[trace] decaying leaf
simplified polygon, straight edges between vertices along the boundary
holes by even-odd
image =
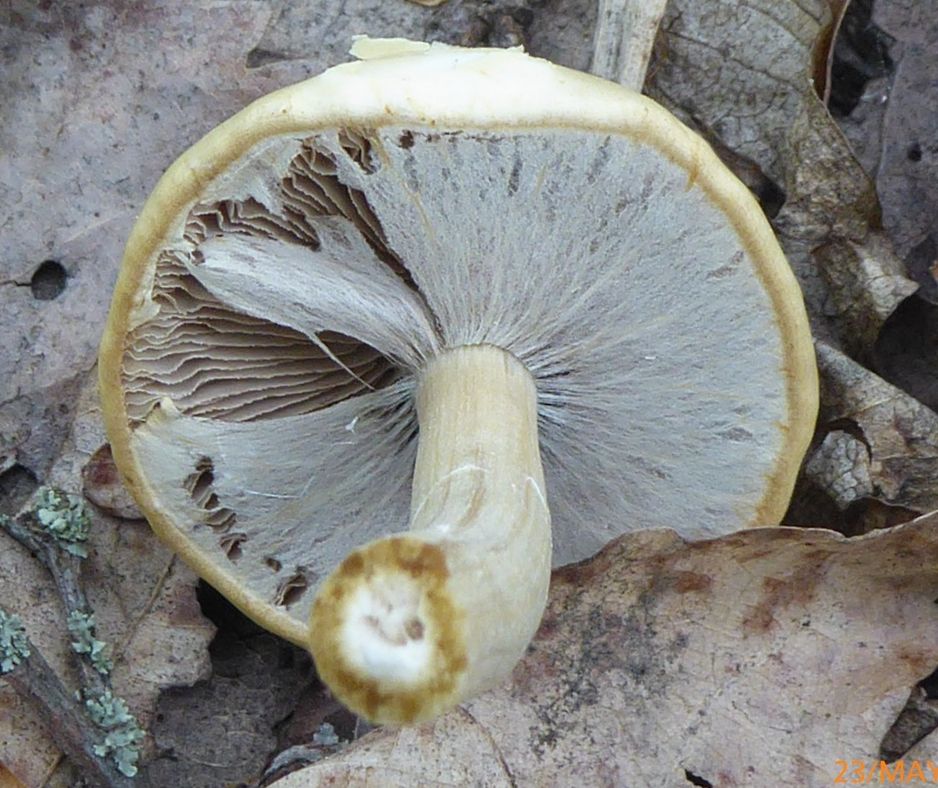
[[[938,665],[938,516],[931,516],[890,530],[849,540],[828,530],[783,528],[751,530],[711,541],[686,544],[670,531],[642,532],[623,537],[589,562],[555,572],[547,614],[526,659],[515,671],[512,683],[479,698],[429,726],[372,733],[340,754],[282,779],[276,786],[457,784],[512,785],[687,785],[691,775],[712,785],[828,785],[837,776],[837,759],[878,761],[881,742],[916,684]]]
[[[753,164],[779,186],[786,199],[774,222],[784,248],[801,281],[817,334],[834,338],[856,357],[869,354],[883,321],[917,286],[905,277],[902,266],[878,230],[879,210],[873,183],[857,161],[845,139],[816,92],[814,78],[822,72],[834,24],[843,6],[843,0],[760,0],[744,3],[722,0],[704,4],[686,0],[672,0],[663,24],[658,56],[645,88],[698,128]]]
[[[114,462],[109,444],[103,444],[92,455],[82,469],[83,492],[86,498],[106,513],[120,519],[141,520],[143,516],[133,499],[121,481],[118,470]]]
[[[867,446],[863,441],[844,430],[834,429],[827,433],[820,446],[805,465],[805,474],[825,491],[841,511],[846,509],[855,502],[871,495],[874,489],[871,477],[871,461]]]
[[[0,229],[0,297],[4,342],[0,344],[0,455],[12,454],[41,481],[47,476],[72,419],[76,392],[94,362],[122,249],[136,213],[161,172],[180,151],[249,100],[309,74],[307,62],[285,63],[259,70],[244,70],[246,42],[259,40],[273,12],[270,4],[238,0],[216,7],[194,4],[161,3],[132,6],[28,3],[0,8],[0,104],[0,147],[4,159],[0,174],[0,202],[11,213]],[[349,44],[347,35],[340,43],[343,53]]]
[[[883,225],[900,256],[904,259],[910,277],[920,284],[920,290],[897,309],[880,332],[873,359],[876,372],[934,410],[938,408],[938,235],[935,225],[935,209],[938,204],[938,180],[934,177],[938,163],[938,148],[934,145],[936,88],[933,77],[937,24],[920,4],[906,0],[881,0],[875,3],[855,3],[846,34],[837,44],[838,62],[855,89],[841,97],[839,122],[869,173],[873,174],[882,205]]]
[[[840,121],[867,170],[874,175],[883,210],[884,228],[930,299],[935,300],[938,288],[932,268],[935,261],[935,244],[938,239],[934,219],[938,202],[938,148],[934,143],[935,112],[938,90],[934,78],[934,65],[938,50],[938,21],[930,8],[914,0],[878,0],[874,3],[857,4],[861,23],[841,49],[845,63],[868,80],[854,98],[855,104],[839,108],[847,116]],[[870,54],[863,58],[858,49]]]
[[[94,510],[82,580],[94,611],[98,636],[112,647],[114,689],[123,696],[145,729],[149,727],[160,691],[166,687],[191,684],[209,673],[207,646],[215,630],[202,614],[195,596],[195,576],[155,539],[145,521],[119,520]],[[75,675],[63,607],[51,579],[39,563],[5,533],[0,533],[0,596],[6,609],[21,616],[30,637],[65,681],[75,687]],[[0,761],[27,785],[42,785],[60,759],[50,735],[43,729],[32,707],[5,685],[0,687]],[[104,439],[97,402],[96,380],[90,375],[75,405],[76,419],[49,478],[64,489],[80,490],[82,466]]]
[[[822,387],[822,425],[834,425],[832,435],[848,426],[857,432],[853,437],[863,445],[866,457],[855,451],[851,474],[857,481],[855,498],[870,497],[885,503],[923,513],[938,509],[938,414],[901,390],[883,380],[824,342],[816,344]],[[825,472],[827,479],[815,473],[815,480],[828,488],[835,499],[845,500],[838,489],[837,473]],[[810,474],[813,457],[807,465]],[[865,473],[867,480],[865,486],[861,481]],[[828,451],[822,443],[820,452]]]
[[[311,663],[308,654],[247,622],[238,627],[227,625],[212,644],[213,674],[208,680],[191,687],[172,689],[162,694],[158,706],[158,715],[151,729],[158,756],[143,768],[143,777],[153,786],[192,785],[255,784],[276,745],[278,725],[291,713],[311,674]],[[220,603],[211,601],[208,606],[215,607]]]

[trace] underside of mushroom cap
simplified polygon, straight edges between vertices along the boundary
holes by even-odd
[[[693,538],[779,521],[817,413],[816,374],[801,293],[757,204],[704,143],[653,102],[606,82],[513,51],[365,43],[359,52],[383,57],[345,65],[259,100],[194,146],[168,171],[148,201],[128,245],[101,354],[102,397],[116,460],[157,532],[235,603],[267,627],[301,642],[315,588],[348,552],[367,541],[406,528],[417,431],[413,394],[417,375],[443,348],[484,343],[507,349],[527,367],[537,382],[541,449],[553,522],[555,565],[586,557],[624,530],[668,525]]]

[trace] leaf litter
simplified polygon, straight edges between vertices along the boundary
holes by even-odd
[[[933,113],[923,112],[930,38],[916,33],[929,24],[909,0],[801,1],[671,0],[645,88],[705,136],[764,202],[807,296],[822,375],[822,414],[788,522],[870,534],[850,539],[817,529],[756,530],[694,545],[657,530],[625,537],[591,561],[556,573],[547,617],[514,681],[426,727],[374,733],[279,784],[452,783],[520,784],[566,774],[578,781],[650,781],[656,784],[826,783],[836,775],[836,759],[937,758],[929,676],[938,663],[934,603],[938,590],[934,516],[889,527],[938,508],[935,466],[935,267],[934,188]],[[10,367],[19,395],[0,404],[4,477],[29,480],[30,474],[77,490],[89,457],[103,445],[86,373],[107,302],[81,293],[108,291],[130,217],[158,171],[191,140],[268,87],[293,81],[337,59],[317,44],[325,28],[350,27],[369,10],[364,1],[340,13],[232,4],[233,42],[185,77],[169,76],[142,92],[152,117],[121,146],[136,157],[136,132],[158,141],[134,181],[100,193],[106,216],[77,211],[63,244],[48,227],[39,227],[37,248],[16,241],[19,259],[37,259],[56,246],[73,260],[58,320],[46,320],[48,303],[26,304],[19,289],[9,315],[40,338],[45,389],[21,382],[15,354]],[[258,680],[287,658],[278,646],[243,635],[244,664],[225,677],[223,648],[215,646],[213,679],[181,690],[207,676],[210,627],[200,612],[192,575],[156,544],[144,524],[98,512],[91,532],[90,584],[102,636],[118,644],[115,681],[169,760],[179,755],[180,768],[161,776],[188,784],[214,784],[220,778],[256,780],[267,751],[313,739],[331,707],[299,662],[279,669],[287,685],[309,705],[301,715],[281,689],[265,694]],[[66,630],[52,590],[31,558],[5,543],[0,558],[0,589],[5,599],[12,589],[33,638],[68,677]],[[0,761],[28,784],[49,784],[58,760],[55,748],[21,702],[0,690]],[[452,1],[435,11],[404,3],[400,18],[384,3],[377,24],[413,35],[477,38],[499,11]],[[565,18],[563,3],[508,10],[534,33],[537,52],[584,67],[589,60],[583,8]],[[84,476],[90,497],[112,514],[135,517],[134,509],[107,478],[107,456],[98,455]],[[109,76],[99,88],[126,129],[142,114],[125,99],[141,89]],[[215,761],[205,743],[231,732],[253,757]],[[249,67],[251,80],[237,91],[219,83],[225,58]],[[104,29],[99,11],[58,20],[85,30],[86,44]],[[179,101],[209,103],[209,117],[180,124]],[[147,30],[126,14],[112,21],[133,40]],[[37,158],[20,142],[14,160],[28,172]],[[45,430],[23,429],[63,405]],[[180,48],[167,54],[181,75],[188,55]],[[86,89],[70,109],[85,124]],[[88,54],[78,54],[72,68],[97,67]],[[839,127],[817,92],[830,92]],[[77,339],[59,343],[56,325],[65,326]],[[118,229],[102,247],[101,221]],[[178,744],[202,730],[188,755]],[[558,25],[554,52],[547,22]],[[858,89],[843,101],[849,78]],[[168,4],[152,13],[177,14]]]
[[[460,784],[509,785],[583,784],[687,786],[689,774],[715,785],[823,785],[835,778],[838,759],[878,760],[884,735],[908,699],[909,688],[932,670],[938,645],[938,608],[934,603],[938,578],[938,517],[933,516],[852,540],[825,529],[760,528],[705,542],[686,543],[669,530],[626,534],[590,561],[556,571],[542,627],[510,684],[485,694],[430,725],[372,733],[339,754],[281,779],[276,786]]]

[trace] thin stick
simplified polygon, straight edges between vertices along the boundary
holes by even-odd
[[[101,757],[94,752],[93,747],[101,737],[101,731],[85,714],[44,657],[33,643],[28,643],[30,654],[10,671],[3,674],[2,680],[8,682],[21,697],[31,703],[40,715],[48,731],[52,733],[57,745],[80,771],[85,778],[97,785],[119,788],[129,788],[134,784],[132,780],[120,773],[110,759]]]
[[[25,518],[4,518],[0,523],[5,531],[37,558],[50,574],[55,584],[65,609],[66,619],[72,612],[89,613],[90,608],[80,584],[80,558],[59,548],[53,539],[30,528],[24,522]],[[77,661],[81,672],[81,685],[86,692],[97,695],[109,688],[109,684],[93,665],[86,655],[81,655]]]
[[[81,556],[85,555],[88,519],[82,505],[63,493],[46,489],[44,503],[15,518],[0,516],[0,527],[33,555],[51,575],[63,604],[79,667],[81,692],[73,695],[34,645],[21,652],[2,676],[23,698],[37,709],[54,741],[87,779],[104,786],[132,786],[129,776],[135,774],[140,742],[144,734],[122,700],[112,694],[109,675],[111,667],[105,644],[94,636],[93,612],[81,585]]]
[[[666,8],[667,0],[599,0],[597,24],[594,35],[592,60],[590,68],[591,73],[637,91],[641,91],[653,49],[658,28]]]

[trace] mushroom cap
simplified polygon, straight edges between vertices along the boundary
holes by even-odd
[[[541,449],[553,522],[555,566],[585,558],[623,532],[645,527],[671,526],[687,537],[706,537],[781,520],[817,412],[817,378],[808,324],[799,287],[757,203],[704,142],[653,101],[611,83],[511,50],[465,49],[438,44],[364,39],[352,51],[362,59],[261,98],[207,135],[172,164],[148,199],[128,242],[99,359],[105,422],[119,469],[157,534],[248,615],[284,637],[303,643],[313,594],[321,580],[357,545],[406,528],[417,431],[413,394],[422,366],[442,348],[486,342],[507,349],[525,364],[537,382]]]

